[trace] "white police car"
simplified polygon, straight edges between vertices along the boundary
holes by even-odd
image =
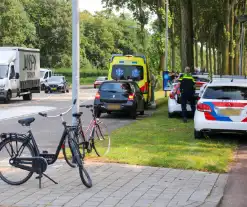
[[[179,83],[177,80],[172,86],[168,100],[168,116],[169,118],[173,117],[173,115],[177,113],[181,113],[182,111],[181,107],[181,103]],[[195,99],[198,99],[203,90],[205,85],[206,84],[210,81],[209,78],[205,77],[206,76],[193,75],[194,80],[195,78],[196,84],[196,88]],[[187,104],[187,111],[190,112],[191,112],[191,108],[189,104]],[[201,88],[202,86],[203,88]]]
[[[194,137],[197,139],[203,138],[205,132],[209,133],[213,132],[220,133],[247,133],[247,79],[219,79],[207,84],[203,92],[199,101],[198,101],[194,118]]]

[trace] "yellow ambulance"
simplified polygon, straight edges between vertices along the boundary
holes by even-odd
[[[111,58],[110,59],[110,63],[108,76],[108,80],[126,80],[130,79],[133,80],[137,82],[144,97],[145,101],[145,109],[146,107],[147,109],[151,99],[151,75],[148,66],[147,62],[147,58],[143,55],[131,55],[113,54]]]

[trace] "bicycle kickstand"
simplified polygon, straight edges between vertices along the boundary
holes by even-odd
[[[43,173],[43,175],[55,184],[59,184],[47,175]]]

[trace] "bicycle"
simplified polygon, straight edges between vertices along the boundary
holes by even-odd
[[[82,123],[80,118],[77,119],[77,130],[76,135],[77,141],[80,146],[80,149],[82,149],[83,158],[84,160],[86,150],[89,153],[91,153],[93,149],[98,157],[105,156],[110,150],[110,133],[107,126],[98,118],[96,117],[95,110],[95,106],[91,105],[80,105],[81,108],[89,108],[92,113],[92,117],[93,117],[84,133]],[[72,167],[77,167],[72,163],[74,162],[68,159],[71,157],[71,153],[66,150],[66,146],[65,145],[63,152],[64,157],[68,165]],[[107,145],[107,147],[105,151],[104,146]]]
[[[64,131],[57,149],[55,154],[50,154],[46,151],[40,153],[38,146],[30,128],[26,134],[8,133],[1,134],[0,152],[2,152],[4,148],[7,149],[7,153],[10,157],[9,164],[17,169],[20,169],[23,173],[24,171],[28,172],[27,176],[17,181],[10,180],[11,176],[19,179],[20,173],[12,175],[10,172],[3,167],[0,168],[0,178],[5,182],[11,185],[20,185],[28,181],[32,177],[33,173],[37,173],[39,176],[35,178],[39,180],[39,188],[41,188],[41,180],[43,176],[44,176],[54,183],[59,184],[44,173],[49,165],[53,164],[58,160],[59,153],[63,146],[66,138],[68,139],[69,146],[72,152],[72,155],[76,164],[78,165],[80,177],[84,185],[89,188],[92,187],[92,181],[89,175],[84,167],[80,152],[79,147],[74,138],[74,133],[76,128],[73,126],[68,126],[66,122],[64,121],[63,116],[69,112],[75,104],[77,100],[74,100],[73,105],[65,112],[55,116],[49,116],[45,113],[40,113],[38,114],[44,117],[49,118],[61,117],[62,123],[64,127]],[[31,127],[31,122],[32,124],[35,120],[34,116],[30,118],[22,119],[17,122],[23,126]],[[26,148],[30,152],[30,156],[28,156],[24,153],[23,153]],[[10,175],[10,178],[6,177],[5,173]],[[85,173],[86,178],[87,179],[83,178]],[[15,144],[15,147],[12,145]],[[2,162],[1,160],[0,166]],[[22,157],[20,156],[25,155]]]

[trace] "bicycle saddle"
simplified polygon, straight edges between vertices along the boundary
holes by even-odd
[[[84,112],[80,112],[78,113],[73,113],[72,115],[73,117],[80,118],[83,113]]]
[[[32,117],[30,118],[29,118],[18,120],[18,123],[22,125],[23,126],[30,126],[30,124],[36,120],[34,119],[36,118]]]

